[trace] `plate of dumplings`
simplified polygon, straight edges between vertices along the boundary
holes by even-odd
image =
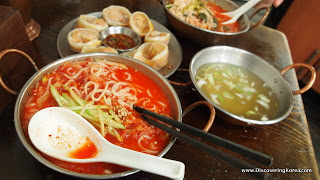
[[[145,63],[155,69],[166,78],[167,78],[175,72],[180,65],[182,60],[182,49],[180,44],[176,38],[166,27],[154,20],[149,18],[147,14],[140,11],[131,12],[125,7],[116,5],[112,5],[105,8],[100,12],[95,12],[87,14],[83,14],[67,23],[62,29],[58,35],[57,44],[58,51],[61,57],[65,57],[71,55],[79,53],[85,53],[98,52],[120,54],[134,58]],[[101,31],[113,26],[118,26],[127,27],[133,30],[140,36],[141,40],[140,46],[133,50],[125,52],[121,52],[111,47],[104,45],[100,35]]]

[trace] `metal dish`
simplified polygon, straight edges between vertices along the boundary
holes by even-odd
[[[202,50],[195,54],[191,61],[189,69],[190,69],[190,75],[193,83],[197,89],[199,93],[217,109],[229,118],[224,118],[235,124],[242,125],[262,125],[273,124],[281,121],[287,117],[291,113],[293,106],[293,95],[301,94],[311,88],[315,80],[315,71],[313,67],[307,64],[294,64],[287,67],[282,70],[281,73],[274,67],[265,61],[261,58],[247,51],[240,49],[228,46],[212,46]],[[207,97],[196,84],[195,77],[200,66],[211,62],[215,62],[228,63],[242,67],[248,70],[257,76],[261,79],[272,89],[273,93],[275,93],[278,100],[278,111],[274,119],[264,121],[247,119],[233,114],[225,110],[211,100],[211,98]],[[288,82],[281,76],[286,72],[294,67],[298,66],[302,66],[308,68],[311,72],[312,76],[308,84],[303,88],[297,91],[292,92]]]
[[[66,62],[77,61],[82,61],[89,57],[93,57],[99,59],[105,59],[116,62],[119,62],[135,68],[139,71],[143,72],[155,82],[159,85],[166,94],[170,102],[172,109],[173,114],[173,118],[177,120],[182,121],[181,106],[179,99],[175,91],[168,81],[161,75],[156,71],[150,67],[141,62],[125,56],[116,54],[94,53],[90,53],[86,54],[78,54],[62,58],[51,63],[47,65],[41,69],[30,78],[26,83],[22,89],[19,94],[15,105],[14,116],[15,127],[18,135],[24,146],[29,151],[31,155],[43,164],[48,167],[56,171],[69,175],[83,178],[94,179],[109,179],[123,177],[137,172],[139,171],[134,169],[119,173],[108,175],[102,175],[84,174],[71,171],[67,170],[55,165],[43,157],[39,153],[32,144],[26,132],[26,125],[22,124],[23,113],[27,98],[34,87],[39,80],[45,75],[55,70],[61,65]],[[176,139],[172,137],[168,143],[166,147],[158,156],[162,156],[170,149]]]
[[[172,1],[170,0],[162,0],[163,5],[170,24],[177,33],[183,37],[184,37],[199,44],[208,46],[220,43],[221,44],[237,35],[242,34],[258,26],[267,16],[269,12],[269,8],[263,8],[256,11],[250,18],[263,9],[268,9],[264,15],[258,23],[251,27],[250,28],[251,23],[250,20],[246,14],[242,15],[238,20],[239,26],[239,31],[232,33],[212,31],[210,30],[200,28],[183,21],[170,12],[166,6],[168,4]],[[235,3],[229,0],[215,0],[215,3],[227,11],[231,11],[236,9],[239,7]]]
[[[181,63],[182,59],[182,50],[181,46],[179,42],[173,34],[165,27],[161,24],[154,20],[150,19],[153,25],[155,30],[170,33],[170,41],[168,46],[169,50],[168,64],[164,67],[157,71],[161,74],[166,78],[170,76],[177,70]],[[78,19],[77,17],[66,24],[61,30],[58,36],[57,41],[57,47],[60,57],[64,57],[75,54],[69,47],[69,45],[67,40],[67,36],[70,31],[74,29],[74,26]],[[98,17],[102,17],[102,13],[100,12],[93,12],[95,13],[90,13],[87,15],[92,15]]]
[[[105,46],[109,46],[106,44],[105,45],[104,39],[110,35],[115,34],[122,34],[126,35],[130,37],[134,40],[135,44],[136,45],[132,48],[128,49],[115,49],[120,52],[130,51],[135,49],[140,46],[141,42],[141,39],[139,35],[131,29],[126,27],[117,26],[113,26],[103,30],[100,34],[100,38],[102,42]]]

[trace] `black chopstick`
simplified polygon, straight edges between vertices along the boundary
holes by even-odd
[[[242,155],[262,164],[266,166],[271,166],[273,159],[274,158],[270,156],[254,150],[233,142],[222,138],[217,136],[210,133],[205,132],[201,130],[180,122],[153,112],[137,106],[134,106],[135,110],[141,113],[161,121],[172,126],[180,129],[181,130],[201,138],[202,139],[206,140],[214,144],[218,145],[234,152]],[[149,117],[148,121],[152,124],[156,124],[153,121],[152,123]],[[179,134],[182,134],[177,131]],[[154,126],[158,127],[157,125]]]
[[[240,169],[256,169],[257,167],[231,155],[223,152],[211,146],[193,138],[184,134],[183,134],[176,130],[154,120],[144,115],[141,116],[152,125],[164,131],[165,131],[174,136],[178,139],[187,143],[207,153],[212,156],[222,160],[227,163]],[[251,176],[252,175],[259,179],[268,179],[269,175],[268,173],[262,173],[258,172],[260,173],[251,173]]]

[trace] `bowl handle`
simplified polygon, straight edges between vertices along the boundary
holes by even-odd
[[[23,56],[32,64],[36,71],[38,71],[38,68],[32,58],[24,52],[16,49],[6,49],[0,52],[0,61],[2,60],[3,56],[9,53],[15,53],[19,54]],[[2,79],[1,74],[0,76],[0,83],[3,88],[8,92],[14,95],[17,95],[18,93],[7,86]]]
[[[177,82],[167,79],[171,84],[179,86],[186,86],[192,83],[192,81],[191,80],[187,82],[183,83]],[[177,69],[177,71],[180,71],[189,72],[189,69],[182,68],[178,68],[180,69]]]
[[[249,18],[250,20],[258,13],[262,10],[266,9],[266,12],[265,13],[257,23],[252,26],[251,26],[249,30],[251,30],[255,28],[259,25],[266,19],[270,12],[270,8],[268,7],[263,7],[259,9],[254,12]]]
[[[307,68],[311,73],[311,77],[309,81],[306,86],[299,90],[295,91],[293,91],[293,95],[296,95],[301,94],[305,92],[310,89],[313,85],[315,81],[316,77],[316,72],[313,66],[309,65],[310,64],[300,63],[295,63],[297,64],[293,64],[286,67],[280,71],[281,75],[285,74],[287,71],[295,67],[299,67],[301,66]]]
[[[215,109],[209,102],[205,101],[200,101],[196,102],[192,104],[188,107],[186,108],[182,114],[182,118],[183,117],[192,110],[200,105],[205,105],[209,108],[210,112],[210,116],[208,121],[206,125],[203,130],[203,131],[208,132],[210,129],[214,121],[216,112],[215,113]]]

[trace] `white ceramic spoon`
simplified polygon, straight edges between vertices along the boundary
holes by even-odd
[[[250,0],[247,2],[239,8],[233,11],[222,13],[220,14],[226,15],[230,17],[231,17],[231,19],[227,21],[222,23],[222,24],[226,25],[224,24],[230,24],[236,22],[241,15],[242,15],[254,6],[259,2],[262,0]]]
[[[35,147],[44,153],[55,158],[65,161],[78,163],[101,162],[106,162],[125,166],[160,175],[174,179],[183,179],[185,170],[185,165],[181,162],[180,162],[142,153],[117,146],[109,142],[86,120],[79,115],[72,111],[61,107],[50,107],[39,111],[32,117],[29,123],[28,130],[30,138]],[[75,151],[83,146],[84,142],[88,142],[85,138],[89,138],[92,143],[96,146],[98,151],[96,155],[93,157],[85,159],[78,159],[70,157],[70,153]]]

